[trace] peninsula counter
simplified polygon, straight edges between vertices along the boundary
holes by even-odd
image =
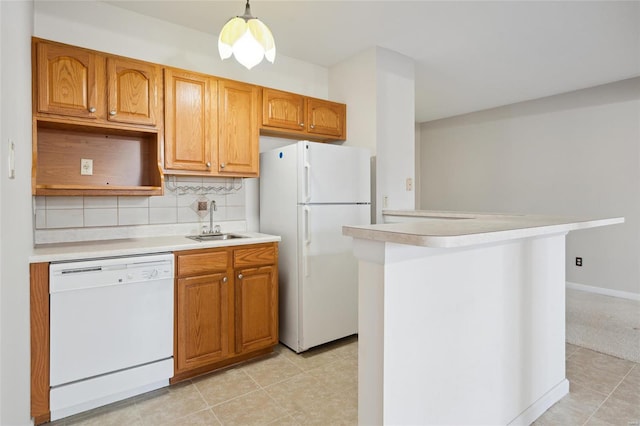
[[[343,227],[343,234],[354,238],[354,252],[359,261],[359,423],[363,425],[384,424],[401,425],[489,424],[494,425],[529,424],[570,391],[565,372],[565,235],[570,231],[622,223],[624,218],[602,219],[423,211],[384,211],[386,220],[401,222],[376,225]]]

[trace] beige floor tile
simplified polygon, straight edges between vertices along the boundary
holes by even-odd
[[[65,420],[65,425],[82,426],[119,426],[124,425],[141,426],[143,423],[133,399],[122,401],[106,406],[70,417]]]
[[[212,408],[213,412],[223,425],[262,425],[270,423],[277,419],[287,416],[286,410],[278,405],[264,390],[258,390],[251,393],[223,403]]]
[[[145,425],[154,425],[165,424],[174,420],[204,409],[208,406],[194,385],[190,382],[185,382],[140,396],[136,401],[140,415]]]
[[[570,393],[555,404],[536,421],[534,425],[583,425],[608,396],[592,390],[578,384],[570,383]]]
[[[240,368],[231,369],[201,377],[193,380],[193,383],[199,391],[209,406],[213,406],[226,401],[259,389],[259,385]]]
[[[640,407],[640,364],[635,364],[634,368],[631,371],[624,379],[620,385],[616,388],[612,395],[612,397],[623,400]]]
[[[288,415],[287,416],[280,418],[277,419],[269,423],[268,424],[268,425],[275,426],[299,426],[301,425],[297,422],[296,422],[294,418]]]
[[[332,350],[340,356],[342,357],[357,358],[358,354],[358,340],[357,336],[351,336],[329,344],[333,346]]]
[[[298,367],[303,370],[307,371],[311,369],[317,368],[340,359],[343,357],[333,348],[321,347],[312,349],[298,354],[286,347],[280,346],[277,351]]]
[[[305,425],[357,425],[357,364],[355,360],[348,358],[344,358],[295,377],[289,380],[270,386],[266,390],[277,402],[287,410],[298,424]]]
[[[264,387],[287,379],[302,373],[303,370],[298,367],[285,356],[278,352],[268,357],[264,357],[258,360],[247,363],[239,367],[261,386]]]
[[[640,424],[640,405],[636,404],[620,399],[611,396],[596,412],[587,424],[590,425],[621,425],[625,426],[630,425],[636,425]]]
[[[329,396],[319,399],[311,406],[305,407],[304,411],[298,412],[291,415],[300,425],[357,425],[357,395],[350,393],[331,393]]]
[[[337,361],[309,371],[309,374],[313,375],[318,381],[320,386],[331,390],[335,393],[353,393],[357,395],[358,377],[358,370],[357,359],[351,358],[343,358]]]
[[[221,424],[210,409],[205,409],[183,417],[169,421],[164,425],[168,426],[221,426]]]
[[[569,343],[565,343],[565,355],[566,359],[567,359],[577,351],[580,347],[573,345]]]
[[[303,373],[287,380],[267,387],[264,389],[274,400],[290,414],[295,414],[304,411],[310,407],[316,407],[319,401],[330,396],[332,391],[320,385],[317,379],[308,373]]]
[[[567,361],[567,377],[571,383],[579,384],[591,389],[608,395],[621,381],[630,371],[635,364],[633,362],[624,360],[586,349],[580,347]]]

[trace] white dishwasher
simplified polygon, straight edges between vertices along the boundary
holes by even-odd
[[[50,264],[50,397],[51,421],[168,385],[168,379],[173,376],[174,261],[171,253],[56,263]]]

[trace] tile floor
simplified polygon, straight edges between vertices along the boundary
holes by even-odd
[[[62,425],[229,425],[357,425],[357,338],[351,337],[299,355],[279,345],[274,354],[242,365],[133,398],[52,423]],[[615,425],[628,426],[640,424],[640,364],[635,363],[567,344],[567,375],[571,383],[571,392],[536,421],[535,425]]]

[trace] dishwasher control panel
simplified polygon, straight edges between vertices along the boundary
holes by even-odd
[[[50,267],[50,293],[116,285],[127,284],[168,279],[174,279],[174,258],[172,254],[162,254],[98,259],[72,262],[52,263]]]

